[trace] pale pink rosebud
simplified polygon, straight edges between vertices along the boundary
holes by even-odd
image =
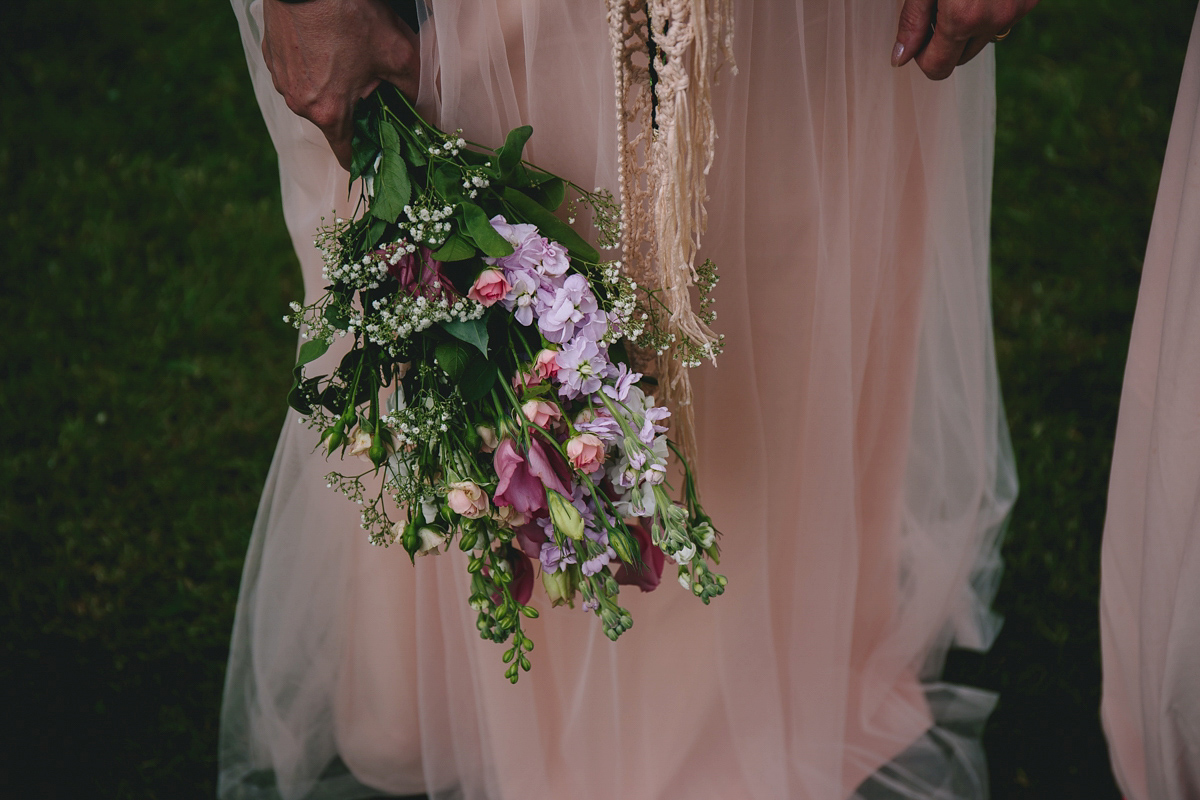
[[[490,307],[501,300],[510,291],[511,287],[501,270],[489,269],[483,271],[478,277],[468,293],[468,298],[477,301],[486,307]]]
[[[477,425],[476,430],[482,441],[480,448],[483,453],[493,453],[498,444],[498,439],[496,431],[493,427],[485,425]]]
[[[350,455],[367,458],[372,444],[372,435],[361,427],[359,427],[351,438],[349,451]]]
[[[421,555],[436,554],[438,549],[447,541],[448,537],[443,533],[433,528],[427,527],[421,527],[418,532],[419,544],[417,555]]]
[[[496,507],[492,514],[493,518],[504,527],[512,529],[518,528],[529,523],[532,519],[529,515],[518,510],[512,506],[505,505]]]
[[[566,445],[567,456],[572,465],[585,474],[592,474],[603,464],[605,457],[605,446],[599,437],[590,433],[585,433],[569,439]]]
[[[489,501],[486,493],[478,485],[471,481],[460,481],[449,484],[447,497],[447,503],[454,512],[469,518],[478,518],[487,514],[489,509]]]
[[[557,351],[549,349],[543,349],[537,354],[531,371],[542,381],[553,379],[557,375],[559,368],[556,359]]]
[[[561,419],[561,411],[555,403],[539,400],[530,400],[522,405],[521,410],[525,417],[532,423],[544,429],[557,420]]]

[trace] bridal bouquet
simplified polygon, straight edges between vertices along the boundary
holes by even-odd
[[[707,565],[718,561],[715,528],[701,507],[690,467],[681,456],[681,498],[673,499],[667,469],[674,446],[667,436],[668,409],[655,402],[653,382],[630,368],[630,347],[661,353],[672,346],[688,362],[705,355],[671,339],[657,324],[664,313],[655,291],[633,282],[555,214],[571,192],[568,222],[583,208],[590,210],[602,249],[620,242],[619,207],[609,192],[587,191],[521,159],[532,128],[516,128],[497,151],[474,145],[426,124],[399,93],[383,89],[367,100],[357,116],[352,180],[362,179],[361,216],[336,220],[317,234],[329,285],[321,298],[306,307],[295,302],[287,319],[304,334],[289,402],[319,431],[324,449],[362,467],[329,474],[327,483],[363,507],[362,524],[374,544],[399,544],[413,557],[458,548],[465,552],[481,637],[512,644],[503,654],[509,681],[530,668],[531,639],[521,630],[521,618],[538,616],[530,602],[537,575],[552,605],[583,603],[613,640],[632,625],[631,615],[617,603],[621,584],[655,589],[668,558],[677,568],[679,583],[705,603],[722,592],[727,580]],[[304,367],[325,353],[336,337],[352,337],[353,345],[331,375],[307,375]],[[715,285],[715,269],[708,262],[699,270],[702,295]]]

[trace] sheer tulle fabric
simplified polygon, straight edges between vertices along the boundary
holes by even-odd
[[[1200,516],[1197,502],[1200,497],[1200,343],[1200,179],[1200,21],[1198,17],[1186,59],[1145,260],[1121,400],[1102,551],[1101,618],[1104,675],[1103,718],[1117,779],[1128,800],[1182,800],[1200,797]]]
[[[706,503],[722,530],[730,591],[707,609],[669,581],[649,597],[626,593],[636,626],[614,646],[581,610],[555,609],[532,625],[534,670],[513,687],[503,680],[498,648],[477,638],[463,565],[456,553],[419,560],[414,570],[401,550],[372,550],[358,527],[357,510],[324,487],[325,460],[312,454],[313,433],[288,418],[251,541],[235,629],[223,712],[220,789],[224,798],[343,798],[427,792],[434,798],[674,798],[734,800],[984,797],[987,778],[977,736],[995,698],[986,693],[935,683],[949,644],[987,648],[998,626],[988,610],[999,568],[995,547],[1016,487],[994,367],[987,279],[993,118],[993,64],[990,51],[941,84],[888,64],[898,3],[738,1],[736,76],[724,75],[715,105],[719,135],[705,248],[723,270],[717,306],[728,346],[719,368],[698,374],[699,466]],[[499,142],[511,126],[533,124],[530,158],[585,185],[615,186],[615,155],[610,56],[602,3],[570,0],[439,0],[423,32],[423,107],[443,125],[482,142]],[[315,129],[291,115],[273,90],[259,55],[257,4],[235,0],[255,86],[280,157],[286,217],[312,294],[322,289],[311,231],[345,194],[344,179]]]

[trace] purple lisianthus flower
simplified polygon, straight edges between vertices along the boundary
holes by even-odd
[[[615,375],[610,371],[609,379],[613,381],[612,385],[605,385],[602,389],[605,394],[621,403],[627,399],[631,386],[642,378],[643,374],[630,371],[626,364],[622,363],[615,367]]]
[[[565,343],[574,336],[578,327],[585,327],[591,330],[596,326],[593,317],[598,315],[598,304],[584,276],[573,273],[564,280],[562,286],[551,292],[544,288],[539,291],[538,325],[541,331],[548,340],[558,344]]]
[[[546,493],[547,487],[567,496],[571,493],[555,466],[555,462],[536,439],[531,439],[528,453],[524,455],[520,453],[512,439],[506,437],[498,446],[492,459],[498,478],[498,485],[492,501],[498,506],[508,505],[522,513],[535,513],[547,508]]]
[[[556,378],[560,385],[560,395],[569,399],[592,394],[599,390],[602,385],[601,377],[607,372],[608,366],[607,357],[595,342],[580,337],[572,340],[555,356],[559,369]]]
[[[505,276],[511,287],[509,291],[501,301],[505,309],[513,313],[516,320],[525,327],[532,324],[537,304],[537,294],[540,287],[539,275],[526,269],[505,267]]]

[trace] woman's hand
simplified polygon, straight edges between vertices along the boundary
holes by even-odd
[[[914,59],[929,78],[939,80],[949,77],[955,68],[974,58],[996,35],[1004,33],[1035,6],[1039,0],[906,0],[900,14],[898,35],[892,56],[892,65],[898,67]]]
[[[369,95],[383,80],[391,83],[412,99],[419,86],[420,50],[416,34],[381,0],[310,0],[298,3],[263,0],[264,29],[262,47],[265,62],[277,89],[293,112],[311,121],[321,129],[342,166],[348,168],[352,158],[352,115],[356,101]]]

